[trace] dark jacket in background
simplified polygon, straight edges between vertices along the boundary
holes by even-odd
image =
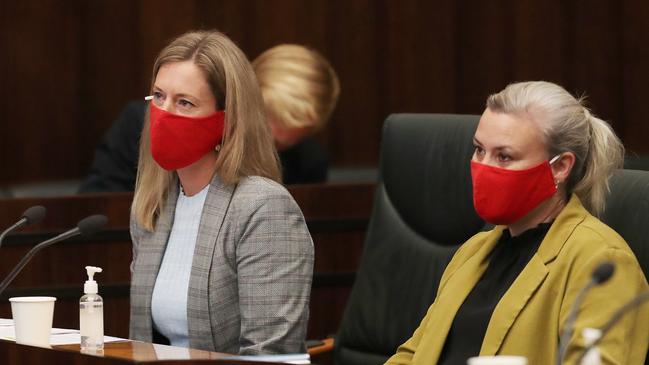
[[[327,155],[323,147],[319,144],[311,137],[307,137],[297,144],[286,150],[279,152],[282,168],[283,182],[285,185],[294,184],[320,183],[327,181],[328,163]]]
[[[95,152],[95,156],[88,174],[79,189],[79,193],[134,191],[139,153],[139,139],[142,129],[147,104],[143,101],[132,101],[127,104],[103,138]]]

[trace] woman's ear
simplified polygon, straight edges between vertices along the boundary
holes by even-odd
[[[561,184],[567,181],[575,162],[576,156],[571,152],[563,152],[559,156],[551,165],[553,176],[556,184]]]

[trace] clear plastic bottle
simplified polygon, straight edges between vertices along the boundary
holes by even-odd
[[[97,282],[93,279],[93,275],[102,271],[100,267],[86,266],[88,278],[84,285],[84,294],[80,299],[80,321],[81,351],[88,352],[95,352],[102,351],[104,346],[103,306],[103,299],[98,294],[98,287]]]

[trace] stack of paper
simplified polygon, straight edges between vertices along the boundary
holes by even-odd
[[[53,327],[50,338],[50,345],[59,345],[80,344],[80,335],[79,330],[54,328]],[[0,339],[6,340],[15,341],[15,333],[14,324],[12,319],[0,319]],[[104,336],[104,342],[129,341],[125,339],[109,336]]]
[[[290,364],[311,364],[309,353],[303,354],[291,354],[269,355],[243,356],[233,356],[227,357],[224,359],[241,360],[247,360],[265,362],[287,363]]]

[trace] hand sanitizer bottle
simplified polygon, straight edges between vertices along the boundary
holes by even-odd
[[[102,269],[98,267],[86,266],[88,278],[84,285],[84,291],[85,295],[80,298],[80,331],[81,341],[80,346],[82,351],[91,352],[95,352],[103,350],[104,343],[103,338],[104,334],[103,317],[103,300],[98,294],[98,287],[97,283],[93,278],[93,274],[102,272]]]
[[[585,354],[582,360],[580,365],[601,365],[601,355],[597,346],[594,346]],[[590,346],[601,337],[602,333],[599,329],[589,328],[584,328],[582,334],[584,341],[585,346]]]

